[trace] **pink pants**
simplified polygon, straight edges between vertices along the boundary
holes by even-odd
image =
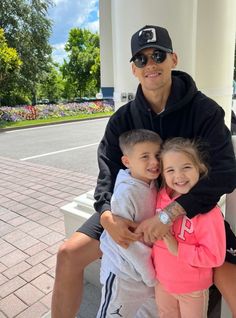
[[[159,282],[155,288],[155,296],[159,314],[159,318],[207,318],[208,301],[209,297],[209,293],[208,289],[193,292],[185,294],[176,294],[167,292],[163,286]]]

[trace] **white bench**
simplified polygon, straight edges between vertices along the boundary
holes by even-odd
[[[93,195],[95,190],[93,189],[77,197],[70,203],[66,205],[61,207],[61,211],[62,211],[64,215],[65,232],[67,239],[89,218],[93,213],[96,213],[93,206],[94,200]],[[86,267],[84,275],[85,279],[90,283],[96,286],[101,287],[99,279],[100,275],[100,260],[97,260]]]

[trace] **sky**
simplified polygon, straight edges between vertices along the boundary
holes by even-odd
[[[53,60],[61,64],[63,63],[63,58],[65,58],[66,54],[64,50],[64,46],[68,39],[70,29],[78,27],[88,29],[92,32],[99,32],[99,0],[54,0],[54,6],[48,10],[49,18],[53,21],[52,30],[52,34],[50,38],[50,43],[53,48]]]

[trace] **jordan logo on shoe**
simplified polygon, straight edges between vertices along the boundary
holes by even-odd
[[[110,314],[113,315],[118,315],[119,317],[123,317],[121,313],[120,314],[121,307],[122,309],[122,305],[112,313]]]

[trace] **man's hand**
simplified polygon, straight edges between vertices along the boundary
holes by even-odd
[[[163,239],[170,253],[174,255],[175,256],[179,255],[178,254],[178,243],[174,236],[169,232],[164,236],[164,238]]]
[[[156,240],[161,239],[163,238],[165,234],[169,231],[170,225],[171,224],[167,225],[161,223],[157,215],[153,217],[146,220],[142,221],[135,231],[135,233],[139,233],[138,234],[142,233],[144,242],[147,243],[154,243]]]
[[[128,248],[129,244],[140,239],[141,238],[141,234],[135,233],[134,232],[138,225],[138,224],[132,221],[112,214],[111,211],[106,211],[101,214],[100,222],[103,227],[109,234],[115,242],[124,248]]]

